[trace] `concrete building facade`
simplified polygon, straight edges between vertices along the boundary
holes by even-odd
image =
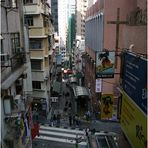
[[[46,0],[43,1],[39,0],[35,0],[31,2],[25,1],[24,2],[25,23],[29,26],[30,53],[31,59],[32,80],[33,92],[32,94],[33,98],[33,106],[36,105],[38,109],[39,114],[46,117],[47,113],[49,112],[50,102],[50,81],[51,83],[50,76],[50,70],[52,69],[53,61],[53,45],[54,39],[52,23],[51,18],[51,9],[49,5]]]
[[[58,20],[59,26],[58,26],[59,28],[60,45],[61,44],[60,46],[65,47],[66,45],[66,38],[68,26],[68,16],[67,18],[68,14],[68,10],[67,12],[68,4],[68,0],[59,0],[58,3]]]
[[[75,24],[76,28],[76,40],[84,40],[85,38],[85,17],[88,6],[88,2],[87,0],[85,1],[81,0],[81,1],[76,0],[76,14],[75,12],[76,16],[76,26]]]
[[[32,145],[31,132],[31,125],[32,121],[31,110],[31,106],[32,96],[31,98],[32,90],[32,84],[31,70],[29,52],[29,45],[28,28],[24,25],[23,0],[15,1],[7,1],[7,0],[0,3],[1,7],[1,16],[2,20],[1,27],[1,55],[0,53],[1,59],[1,141],[1,147],[6,148],[12,147],[13,148],[18,148],[22,147],[23,148],[28,147]]]
[[[103,0],[98,0],[94,5],[87,10],[86,21],[86,41],[85,39],[86,45],[86,53],[84,57],[84,62],[83,66],[85,75],[85,83],[86,87],[89,87],[92,95],[92,105],[95,111],[96,112],[101,113],[101,98],[103,94],[112,94],[114,99],[113,104],[113,113],[111,118],[118,119],[118,103],[120,95],[118,88],[119,84],[120,70],[120,54],[125,48],[130,49],[132,44],[134,44],[134,48],[132,48],[132,52],[138,52],[142,54],[146,54],[146,21],[145,17],[146,7],[146,1],[136,1],[132,0],[128,1],[113,1],[107,2]],[[96,89],[96,80],[99,80],[96,77],[96,62],[97,54],[107,50],[115,52],[115,65],[114,78],[99,78],[100,83],[99,84],[101,91],[97,92]]]
[[[51,13],[53,20],[54,31],[58,34],[59,34],[58,27],[58,0],[51,0]]]

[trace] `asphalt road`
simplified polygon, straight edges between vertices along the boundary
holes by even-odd
[[[117,122],[105,121],[98,120],[94,120],[91,122],[85,122],[81,121],[81,124],[76,128],[82,129],[86,129],[84,128],[89,127],[89,129],[94,129],[97,131],[113,132],[117,133],[118,137],[119,137],[118,142],[118,144],[119,148],[131,148],[130,144],[129,143],[125,137],[121,129],[120,125],[121,124]],[[61,117],[61,121],[60,126],[63,127],[69,127],[69,122],[68,117],[66,113],[65,111],[64,113],[64,109],[66,101],[68,101],[72,103],[72,106],[73,106],[74,101],[72,100],[73,98],[72,94],[69,87],[65,87],[67,86],[63,83],[62,91],[67,92],[71,93],[70,94],[68,97],[62,96],[59,98],[59,102],[56,104],[54,104],[53,109],[55,113],[58,112],[60,112],[62,116]],[[65,143],[50,141],[38,139],[34,139],[36,140],[33,140],[33,148],[47,148],[45,147],[52,148],[73,148],[73,145]],[[49,124],[49,121],[41,119],[41,123]],[[74,109],[73,107],[72,107],[72,113]],[[75,126],[71,126],[74,128],[75,128]]]
[[[53,141],[43,140],[34,140],[33,143],[33,148],[75,148],[75,146],[73,144],[63,143]]]

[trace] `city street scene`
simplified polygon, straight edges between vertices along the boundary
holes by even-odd
[[[0,0],[1,10],[1,31],[0,35],[1,45],[1,113],[1,131],[0,140],[1,148],[147,148],[148,144],[147,113],[148,109],[147,104],[147,66],[148,61],[147,54],[147,1],[145,0],[80,0]]]

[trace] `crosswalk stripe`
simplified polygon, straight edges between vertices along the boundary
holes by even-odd
[[[76,138],[76,135],[78,134],[73,134],[61,133],[53,131],[54,132],[50,131],[47,131],[39,130],[39,134],[53,135],[56,136],[65,137],[72,138]],[[80,135],[77,136],[80,137],[84,138],[84,136]]]
[[[36,139],[48,140],[57,142],[61,142],[66,143],[75,144],[77,142],[75,140],[71,140],[62,138],[57,138],[53,137],[43,136],[42,135],[38,137],[36,135]]]
[[[75,130],[71,129],[65,129],[53,127],[41,126],[40,125],[40,129],[45,130],[50,130],[62,132],[66,132],[80,134],[84,134],[84,131]]]

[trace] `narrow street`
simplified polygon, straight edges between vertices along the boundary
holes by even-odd
[[[62,85],[62,96],[59,98],[58,102],[53,104],[50,112],[47,119],[44,119],[40,118],[40,125],[39,138],[37,135],[36,137],[33,141],[33,148],[37,148],[41,147],[41,146],[45,148],[49,146],[50,144],[50,148],[59,148],[62,146],[65,148],[70,148],[74,147],[74,144],[70,141],[67,140],[69,135],[64,135],[66,129],[67,130],[71,131],[74,130],[81,132],[79,133],[84,133],[85,128],[89,128],[91,131],[95,129],[96,132],[113,132],[117,134],[118,138],[118,147],[121,148],[131,148],[128,142],[122,132],[120,125],[120,123],[116,122],[108,121],[104,121],[92,119],[91,121],[81,120],[79,125],[74,125],[73,123],[70,127],[69,120],[69,114],[72,114],[73,116],[74,110],[74,104],[73,95],[71,89],[71,88],[66,86],[65,82],[63,82]],[[55,113],[56,116],[59,112],[61,116],[60,120],[60,124],[56,123],[55,122],[52,126],[51,119]],[[66,102],[70,103],[71,101],[72,105],[72,109],[67,109],[65,112]],[[69,92],[69,96],[67,96],[63,95],[65,93]],[[72,133],[70,133],[70,138],[72,135]],[[61,135],[60,133],[61,131]]]

